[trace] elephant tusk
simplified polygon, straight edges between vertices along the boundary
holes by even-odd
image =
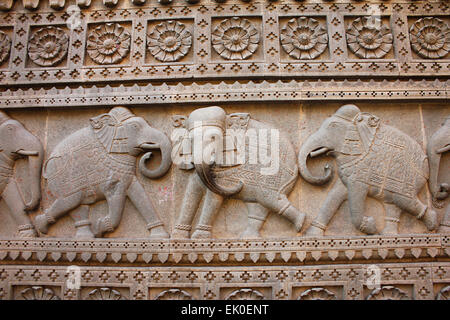
[[[450,151],[450,144],[449,144],[444,147],[437,150],[436,151],[437,154],[440,154],[445,152]]]
[[[320,155],[327,152],[328,150],[329,152],[329,148],[328,148],[325,147],[321,148],[315,151],[313,151],[310,153],[310,157],[312,158]]]
[[[19,149],[21,150],[16,151],[17,154],[24,156],[38,156],[39,154],[39,152],[37,151],[30,151]]]
[[[156,143],[144,143],[139,146],[139,147],[143,149],[156,149],[160,148],[160,145]]]

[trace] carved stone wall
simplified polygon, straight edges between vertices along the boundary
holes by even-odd
[[[353,1],[349,0],[317,1],[243,1],[55,0],[0,0],[0,283],[0,299],[448,299],[450,295],[450,184],[450,106],[448,102],[450,79],[450,4],[446,1]],[[231,133],[276,132],[278,168],[275,173],[261,173],[269,164],[204,163],[195,162],[194,131],[210,129],[223,138],[225,155],[240,153]],[[75,270],[80,281],[75,290],[68,281]],[[273,141],[264,145],[274,164]],[[261,148],[248,140],[245,148]]]

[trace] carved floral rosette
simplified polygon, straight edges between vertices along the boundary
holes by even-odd
[[[381,19],[374,17],[361,17],[354,20],[347,29],[347,33],[346,34],[348,47],[357,57],[365,59],[383,58],[392,48],[393,39],[392,34],[390,29],[382,23]]]
[[[158,60],[162,62],[172,62],[177,61],[187,55],[192,45],[192,36],[184,24],[176,21],[166,21],[157,25],[147,37],[147,44],[149,52]]]
[[[283,49],[294,59],[314,59],[321,55],[325,50],[328,44],[328,37],[326,27],[315,19],[306,17],[300,17],[298,18],[289,20],[281,30],[280,35],[280,41]]]
[[[11,45],[11,41],[7,34],[4,34],[6,33],[0,31],[0,64],[1,64],[6,61],[7,58],[9,57]]]
[[[106,23],[96,27],[89,35],[87,42],[87,51],[91,59],[98,64],[113,64],[118,63],[128,55],[130,49],[131,37],[128,31],[124,27],[117,23]]]
[[[312,288],[305,291],[299,296],[298,300],[336,300],[336,295],[332,292],[324,288]]]
[[[440,19],[432,17],[427,17],[417,20],[410,28],[410,39],[412,48],[417,54],[423,58],[436,59],[445,57],[450,52],[450,28],[445,22]]]
[[[248,288],[244,288],[242,289],[236,290],[229,294],[229,296],[225,299],[228,300],[262,300],[264,299],[264,295],[260,292],[256,290]]]
[[[50,26],[41,28],[34,32],[29,40],[28,49],[28,56],[37,65],[45,67],[54,66],[61,62],[67,55],[69,39],[65,31],[57,27]]]
[[[368,297],[367,296],[367,300],[410,300],[410,299],[406,293],[399,289],[393,286],[383,286],[372,291]]]
[[[258,30],[255,27],[248,19],[235,17],[221,21],[220,23],[214,30],[212,34],[212,45],[215,51],[223,58],[229,60],[243,60],[247,59],[254,54],[257,49],[260,38]]]

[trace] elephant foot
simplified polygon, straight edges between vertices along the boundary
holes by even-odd
[[[364,217],[361,224],[359,229],[360,231],[369,235],[372,235],[377,233],[377,230],[375,220],[373,217]]]
[[[429,231],[433,231],[433,230],[437,229],[438,225],[438,221],[437,214],[433,209],[427,208],[425,212],[422,217],[417,217],[423,221]]]
[[[197,225],[195,230],[191,237],[193,239],[210,239],[211,237],[211,231],[212,227],[207,225]]]
[[[176,224],[172,232],[171,238],[174,239],[189,239],[190,237],[191,226],[189,225]]]
[[[47,234],[49,225],[54,222],[53,220],[49,219],[49,217],[46,213],[38,215],[35,218],[34,223],[37,230],[43,234]]]
[[[150,238],[153,239],[169,239],[170,237],[169,235],[164,228],[164,227],[161,222],[160,224],[161,225],[150,228],[149,227],[150,234]]]
[[[313,221],[311,225],[307,230],[305,234],[305,236],[317,237],[325,235],[324,234],[325,229],[326,231],[326,226],[316,221]]]
[[[18,227],[18,236],[21,238],[33,238],[38,236],[38,235],[33,225],[29,224],[25,225],[23,225]]]
[[[398,234],[398,225],[400,221],[400,220],[396,218],[392,218],[386,217],[385,220],[385,224],[386,222],[384,229],[381,231],[381,235],[394,235]]]
[[[289,207],[281,214],[284,216],[293,224],[297,232],[301,232],[300,231],[303,225],[305,218],[306,215],[298,210],[298,209],[291,205],[289,205]]]
[[[102,237],[105,232],[110,232],[114,231],[114,227],[113,229],[109,216],[105,216],[105,217],[99,219],[95,222],[93,226],[93,230],[92,230],[95,237],[99,238]]]

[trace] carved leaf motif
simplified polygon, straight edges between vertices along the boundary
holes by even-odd
[[[148,263],[152,260],[152,256],[154,256],[150,253],[143,253],[142,256],[143,260],[147,263]]]
[[[401,290],[395,287],[391,286],[383,286],[383,287],[373,290],[369,296],[368,295],[367,300],[409,300],[409,298],[407,294]]]
[[[177,262],[181,261],[183,254],[181,253],[174,253],[173,252],[172,257],[175,263],[179,263]]]
[[[315,19],[306,17],[301,17],[289,20],[285,26],[281,29],[280,36],[280,41],[283,49],[294,59],[314,59],[320,56],[325,50],[328,44],[328,37],[326,27]]]
[[[248,58],[256,52],[260,38],[258,30],[255,27],[248,19],[238,17],[234,17],[222,21],[214,30],[212,34],[212,45],[215,51],[223,58],[229,60],[244,60]]]
[[[26,300],[59,300],[59,297],[55,295],[55,294],[52,289],[43,287],[41,286],[34,286],[24,289],[21,293],[22,297]]]
[[[100,288],[92,291],[87,295],[89,295],[89,299],[94,300],[123,300],[123,297],[119,291],[109,288]]]
[[[273,252],[268,252],[264,254],[266,255],[265,256],[267,260],[267,261],[271,262],[273,261],[275,257],[275,253]]]
[[[191,32],[188,31],[185,25],[177,21],[171,21],[165,21],[154,27],[147,37],[147,46],[150,53],[158,60],[164,62],[171,62],[178,61],[182,58],[187,55],[192,45],[192,37]]]
[[[428,17],[417,20],[410,28],[410,40],[412,48],[417,54],[423,58],[436,59],[445,57],[450,52],[450,28],[443,20],[432,17]]]
[[[384,25],[381,19],[372,16],[370,17],[363,17],[355,19],[350,25],[347,30],[346,36],[349,49],[357,56],[364,59],[376,59],[384,57],[392,48],[393,39],[391,31],[388,27]]]
[[[66,57],[68,49],[69,39],[64,30],[57,27],[49,26],[47,27],[41,28],[32,33],[32,35],[28,43],[28,56],[37,65],[45,67],[55,66],[59,63]]]
[[[214,256],[214,254],[212,253],[204,253],[203,256],[204,260],[208,263],[211,262]]]
[[[98,252],[97,251],[96,256],[97,261],[102,262],[106,259],[107,255],[105,252]]]
[[[11,47],[11,41],[8,35],[3,32],[0,31],[0,64],[1,64],[6,61],[9,56]]]
[[[305,291],[299,296],[298,300],[336,300],[336,295],[332,292],[324,288],[312,288]]]
[[[90,31],[87,42],[87,51],[91,59],[98,64],[113,64],[118,63],[124,59],[129,53],[131,41],[131,37],[128,31],[124,27],[117,23],[106,23],[96,27],[93,31]]]
[[[264,295],[260,292],[256,290],[248,288],[243,288],[245,289],[241,289],[231,292],[226,299],[227,300],[262,300],[264,299]]]
[[[450,300],[450,286],[446,286],[439,292],[436,298],[436,300]]]
[[[154,299],[159,300],[192,300],[192,296],[187,292],[183,290],[177,289],[170,289],[162,292]]]

